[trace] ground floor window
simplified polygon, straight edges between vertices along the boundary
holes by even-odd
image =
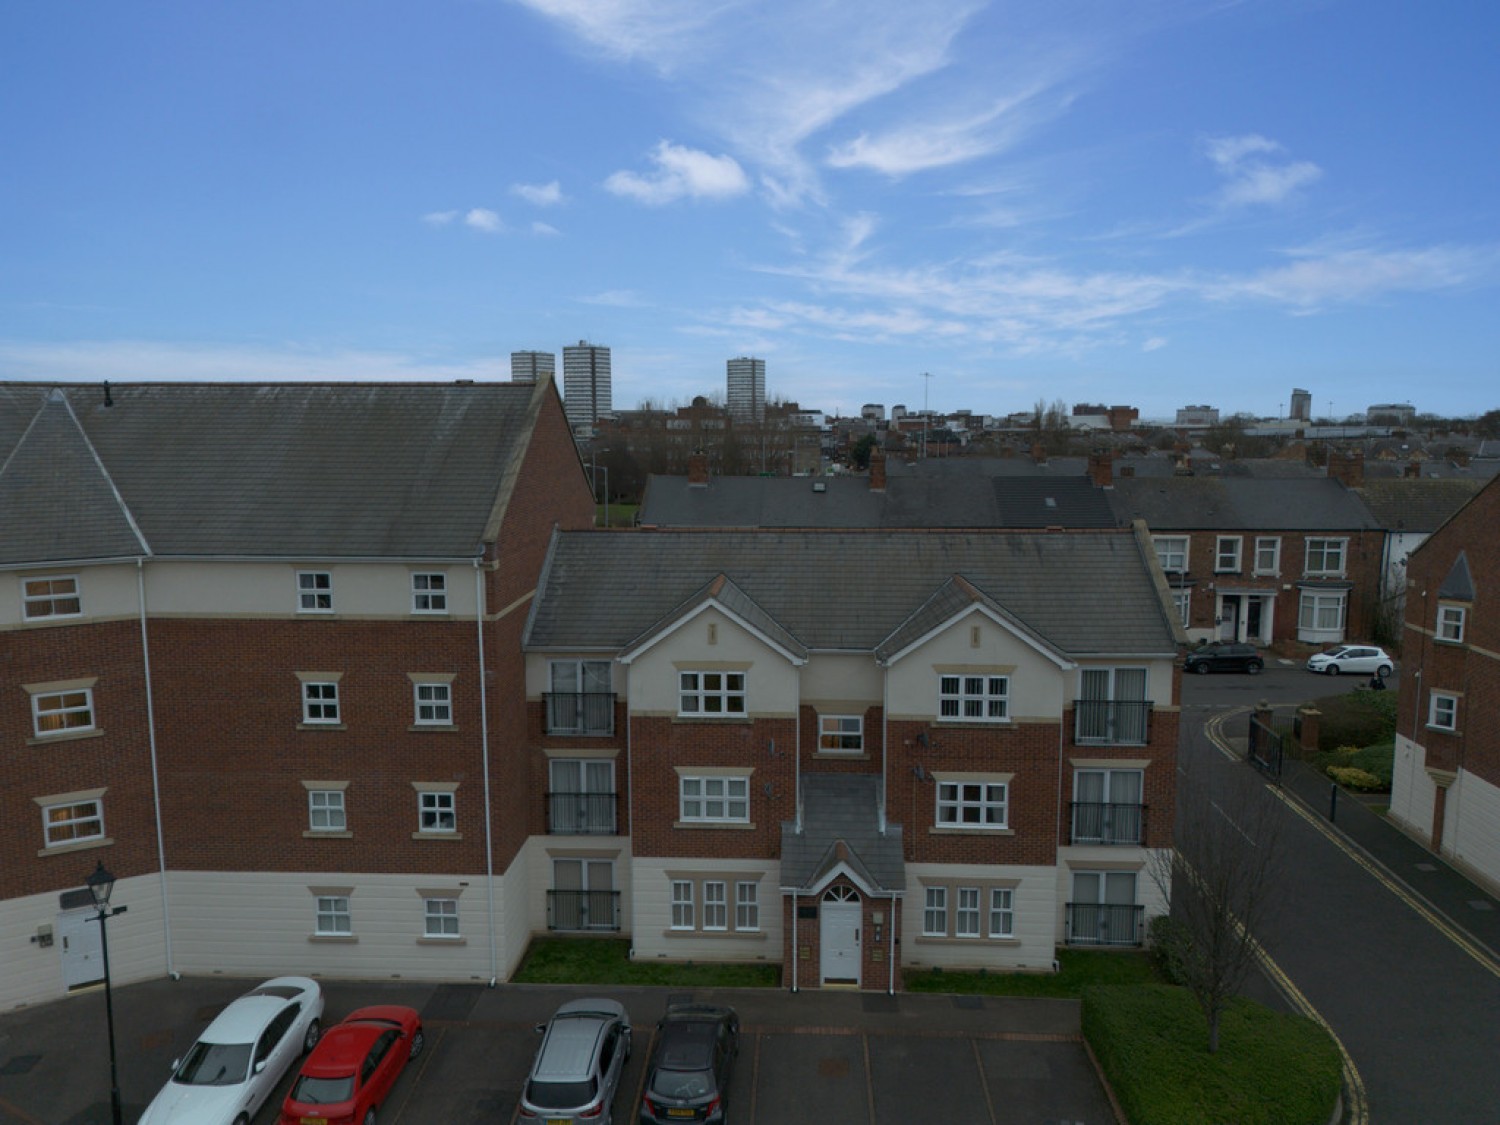
[[[670,929],[676,931],[692,931],[712,933],[747,933],[760,931],[759,881],[752,879],[733,880],[727,877],[688,875],[671,876],[670,901]]]
[[[1299,612],[1298,639],[1315,643],[1325,643],[1343,639],[1346,618],[1347,592],[1342,590],[1334,591],[1320,591],[1305,589],[1300,594]]]
[[[1133,871],[1074,871],[1072,882],[1072,896],[1067,905],[1067,935],[1069,942],[1074,944],[1139,945],[1142,940],[1143,907],[1137,904],[1137,873]]]
[[[978,884],[929,884],[924,889],[922,933],[925,937],[981,940],[1011,938],[1014,932],[1014,887]]]

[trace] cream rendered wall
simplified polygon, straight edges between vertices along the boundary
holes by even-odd
[[[831,711],[839,705],[866,707],[883,703],[883,671],[870,654],[852,655],[819,653],[811,656],[802,670],[801,683],[802,702],[816,707],[821,711]]]
[[[512,870],[524,867],[526,883],[521,897],[511,899],[524,926],[524,942],[528,943],[534,935],[547,935],[547,892],[553,888],[553,859],[604,859],[613,863],[613,889],[620,892],[621,934],[629,934],[631,926],[631,874],[630,837],[591,835],[584,836],[544,835],[529,837]],[[616,759],[616,784],[618,792],[625,794],[624,759]]]
[[[690,620],[642,654],[631,664],[630,707],[633,714],[677,715],[679,706],[678,670],[734,668],[746,670],[747,713],[752,716],[795,716],[799,699],[799,669],[784,656],[720,611],[709,608]]]
[[[632,934],[634,960],[763,962],[780,963],[783,958],[779,861],[772,859],[755,860],[735,859],[707,860],[690,858],[652,857],[635,860],[632,865],[633,905],[636,924]],[[721,879],[728,884],[730,930],[724,933],[670,932],[672,876],[668,873],[689,873],[696,879]],[[746,881],[755,876],[759,881],[759,931],[739,934],[732,929],[734,918],[734,881]],[[702,897],[695,902],[696,920],[701,923]]]
[[[1145,907],[1143,923],[1144,932],[1148,935],[1151,918],[1169,912],[1171,849],[1148,849],[1094,845],[1076,845],[1059,848],[1056,875],[1057,908],[1055,918],[1058,945],[1066,944],[1066,906],[1072,896],[1072,875],[1074,871],[1131,870],[1136,871],[1136,903]]]
[[[326,571],[332,575],[334,618],[400,618],[429,616],[412,613],[412,572],[443,572],[447,577],[447,618],[474,618],[476,600],[473,567],[450,563],[419,564],[395,563],[313,563],[272,562],[151,562],[146,567],[147,608],[152,615],[241,616],[293,617],[298,611],[297,571]]]
[[[1155,708],[1172,707],[1172,661],[1129,658],[1080,661],[1079,667],[1066,673],[1067,702],[1082,698],[1081,686],[1084,668],[1136,668],[1145,667],[1147,671],[1147,698]]]
[[[577,652],[573,653],[548,651],[544,653],[528,653],[525,657],[525,688],[528,699],[540,700],[543,695],[551,691],[550,666],[553,661],[564,660],[611,662],[611,689],[619,698],[625,698],[628,692],[629,672],[630,666],[614,662],[612,654],[596,652]]]
[[[316,974],[324,977],[366,979],[488,980],[491,974],[484,875],[468,877],[347,873],[215,872],[175,872],[169,878],[175,969],[186,974],[221,973],[232,975]],[[313,939],[317,903],[312,888],[348,888],[354,941]],[[461,938],[453,941],[423,940],[423,900],[417,888],[448,891],[458,898]],[[503,921],[505,904],[497,889],[497,925]]]
[[[1055,921],[1058,915],[1056,870],[1049,866],[987,866],[908,863],[906,867],[907,884],[902,909],[901,951],[903,968],[919,969],[935,966],[954,969],[1051,969],[1061,932]],[[997,878],[1018,880],[1013,893],[1013,940],[926,938],[922,935],[926,880],[941,882],[950,887],[993,883]],[[948,906],[950,930],[956,904],[950,891]]]
[[[58,937],[59,897],[57,891],[0,901],[0,949],[6,950],[0,979],[0,1011],[56,999],[66,994],[62,974],[62,948]],[[107,922],[111,982],[116,985],[163,976],[166,972],[160,879],[154,875],[119,879],[112,894],[112,907],[126,906],[128,910]],[[41,926],[51,926],[55,939],[48,949],[30,940]],[[78,887],[82,888],[88,865],[80,862]],[[65,913],[97,916],[92,907]]]
[[[1392,790],[1389,811],[1391,817],[1421,839],[1430,839],[1433,825],[1432,820],[1436,787],[1425,771],[1425,748],[1404,735],[1396,734],[1393,760]]]
[[[75,577],[78,581],[82,617],[43,619],[39,622],[25,622],[25,627],[65,626],[70,623],[139,617],[139,607],[136,568],[134,564],[119,565],[36,567],[0,576],[0,630],[22,626],[22,580],[46,577]]]
[[[1445,807],[1443,852],[1481,880],[1492,892],[1500,888],[1500,789],[1469,771],[1461,769],[1447,796]]]
[[[939,712],[937,668],[971,667],[977,670],[1008,669],[1011,720],[1058,719],[1063,712],[1065,679],[1055,663],[1014,633],[981,613],[965,614],[915,650],[909,652],[890,667],[888,717],[933,720]]]

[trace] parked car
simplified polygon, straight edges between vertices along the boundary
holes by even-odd
[[[384,1103],[407,1062],[419,1056],[426,1041],[418,1012],[402,1006],[371,1006],[354,1011],[337,1025],[328,1029],[304,1063],[281,1109],[280,1125],[374,1125],[378,1107]]]
[[[612,1105],[631,1049],[631,1026],[625,1007],[613,1000],[600,998],[572,1001],[560,1006],[548,1023],[536,1025],[543,1038],[522,1091],[517,1120],[523,1122],[545,1121],[545,1125],[613,1125]]]
[[[1335,675],[1345,672],[1373,674],[1383,678],[1391,673],[1394,662],[1382,648],[1366,645],[1345,645],[1311,656],[1307,662],[1307,669],[1314,672]]]
[[[1211,672],[1244,672],[1257,675],[1264,666],[1264,659],[1254,645],[1243,643],[1209,643],[1201,646],[1189,653],[1185,659],[1185,672],[1204,674]]]
[[[738,1048],[739,1020],[733,1008],[708,1005],[671,1004],[657,1027],[657,1037],[648,1066],[639,1120],[646,1125],[666,1125],[682,1121],[722,1125],[726,1117],[731,1075]]]
[[[173,1063],[174,1074],[146,1109],[138,1125],[247,1125],[298,1057],[313,1049],[319,1041],[324,1000],[320,984],[303,977],[280,977],[267,981],[229,1004],[206,1028],[184,1058]]]

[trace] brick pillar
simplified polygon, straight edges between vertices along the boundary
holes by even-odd
[[[1298,713],[1300,723],[1299,746],[1304,753],[1317,753],[1320,734],[1320,724],[1321,712],[1311,705],[1300,707]]]
[[[709,482],[708,458],[706,453],[699,451],[690,455],[688,459],[688,487],[707,487]]]
[[[884,449],[877,444],[871,451],[869,466],[869,486],[871,491],[886,491],[886,455]]]

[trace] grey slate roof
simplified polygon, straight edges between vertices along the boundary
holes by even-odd
[[[713,477],[707,486],[692,487],[685,476],[652,476],[648,479],[638,522],[653,527],[816,528],[1102,528],[1118,526],[1105,497],[1084,475],[1003,475],[977,471],[889,475],[885,491],[872,491],[867,477],[771,478],[749,477]]]
[[[1473,601],[1475,597],[1475,589],[1465,550],[1461,549],[1443,582],[1438,592],[1438,597],[1456,600]]]
[[[1357,490],[1379,525],[1389,532],[1433,532],[1482,488],[1484,481],[1471,479],[1394,478],[1378,480],[1367,480]]]
[[[1142,518],[1153,532],[1203,530],[1240,531],[1352,531],[1376,529],[1379,525],[1357,495],[1332,478],[1289,479],[1215,478],[1191,477],[1118,479],[1108,494],[1117,517],[1123,522]]]
[[[101,385],[0,384],[0,565],[127,555],[278,557],[473,557],[534,425],[536,395],[556,393],[549,384],[131,384],[112,387],[109,407]]]
[[[1069,657],[1103,653],[1172,654],[1176,649],[1174,632],[1134,533],[1127,531],[1080,532],[788,531],[679,530],[626,532],[596,531],[561,532],[556,535],[528,624],[526,645],[532,649],[620,652],[681,607],[685,598],[722,574],[808,650],[873,652],[952,578],[960,576],[1044,642]]]
[[[876,890],[889,893],[904,890],[905,882],[901,827],[890,823],[884,836],[879,832],[880,778],[873,775],[833,774],[802,774],[801,789],[803,811],[802,832],[796,832],[796,822],[782,822],[781,879],[782,887],[809,887],[842,860]]]

